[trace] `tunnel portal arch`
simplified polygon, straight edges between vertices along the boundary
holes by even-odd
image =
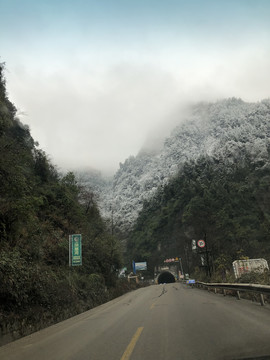
[[[173,283],[175,282],[175,278],[173,274],[171,272],[167,271],[166,271],[164,272],[163,272],[159,275],[157,281],[158,279],[158,284],[165,283]]]

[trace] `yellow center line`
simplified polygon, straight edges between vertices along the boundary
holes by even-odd
[[[150,306],[150,310],[152,310],[155,306],[155,302]]]
[[[143,330],[143,327],[139,327],[131,340],[124,353],[122,357],[121,356],[121,360],[128,360],[130,357],[139,338]]]

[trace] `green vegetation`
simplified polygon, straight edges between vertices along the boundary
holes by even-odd
[[[163,263],[164,259],[178,256],[182,257],[185,272],[192,273],[203,280],[209,279],[201,265],[200,255],[191,251],[191,239],[206,239],[212,268],[212,280],[221,281],[232,279],[232,262],[243,257],[256,258],[265,258],[269,263],[270,257],[270,168],[269,161],[270,151],[268,147],[268,159],[259,163],[253,161],[247,151],[238,158],[221,161],[207,156],[202,156],[196,161],[191,161],[183,166],[179,173],[149,201],[145,203],[133,231],[128,239],[128,251],[133,259],[148,261],[150,271],[154,271],[154,266]]]
[[[116,271],[121,265],[121,253],[117,239],[107,232],[91,191],[80,186],[72,173],[61,176],[43,151],[39,149],[30,134],[29,128],[21,123],[16,116],[16,109],[7,97],[2,63],[0,67],[0,223],[0,331],[4,332],[5,327],[13,329],[11,324],[16,323],[15,330],[25,334],[31,327],[38,328],[91,308],[96,305],[104,302],[126,290],[125,286],[117,283]],[[83,238],[83,266],[69,269],[68,236],[75,233],[81,233]]]
[[[29,128],[16,117],[16,109],[7,97],[2,65],[0,64],[0,274],[0,333],[17,332],[15,336],[27,333],[91,308],[127,291],[131,287],[123,280],[117,280],[116,272],[122,265],[121,251],[118,239],[106,230],[106,225],[100,214],[92,190],[78,183],[73,173],[61,175],[51,163],[46,154],[40,149],[31,136]],[[152,278],[155,266],[161,265],[166,258],[181,257],[185,273],[193,274],[196,279],[217,281],[234,281],[232,274],[232,262],[237,259],[262,257],[270,262],[270,147],[266,134],[261,134],[265,151],[261,153],[261,146],[252,148],[245,136],[236,142],[228,141],[225,155],[220,153],[212,157],[206,155],[182,164],[179,173],[158,190],[150,200],[145,202],[134,227],[128,238],[125,263],[130,265],[132,260],[148,262],[148,271],[143,274]],[[69,268],[68,236],[79,233],[83,236],[83,266]],[[191,240],[206,239],[212,274],[205,272],[202,266],[200,253],[191,251]],[[270,115],[270,102],[265,100],[250,119],[267,123]],[[260,277],[253,273],[242,280],[269,283],[269,272]],[[234,120],[239,118],[237,113]]]

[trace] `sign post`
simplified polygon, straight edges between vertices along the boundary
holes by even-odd
[[[201,251],[199,252],[201,260],[201,264],[206,267],[207,274],[211,277],[211,270],[209,256],[209,252],[210,252],[207,247],[206,234],[205,235],[204,240],[201,239],[197,241],[197,244]],[[206,263],[205,265],[205,261],[206,259]]]
[[[181,268],[181,275],[184,275],[182,261],[182,260],[179,256],[179,264]]]
[[[69,235],[69,266],[78,266],[82,265],[82,235],[80,234]]]
[[[199,246],[197,247],[204,248],[205,246],[205,241],[203,240],[198,240],[197,244]]]

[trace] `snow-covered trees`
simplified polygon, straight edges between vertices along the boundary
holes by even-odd
[[[270,100],[266,100],[256,103],[247,103],[239,99],[232,98],[211,103],[199,103],[192,108],[189,116],[176,127],[165,141],[160,151],[152,152],[148,150],[143,150],[136,156],[129,157],[120,167],[116,173],[112,182],[101,189],[101,199],[100,203],[103,215],[110,217],[110,208],[114,209],[115,224],[125,231],[131,228],[135,221],[144,201],[152,197],[160,186],[164,186],[173,175],[188,161],[197,159],[203,155],[207,155],[224,164],[230,164],[239,163],[248,153],[254,166],[260,168],[269,165],[268,149],[270,148]]]

